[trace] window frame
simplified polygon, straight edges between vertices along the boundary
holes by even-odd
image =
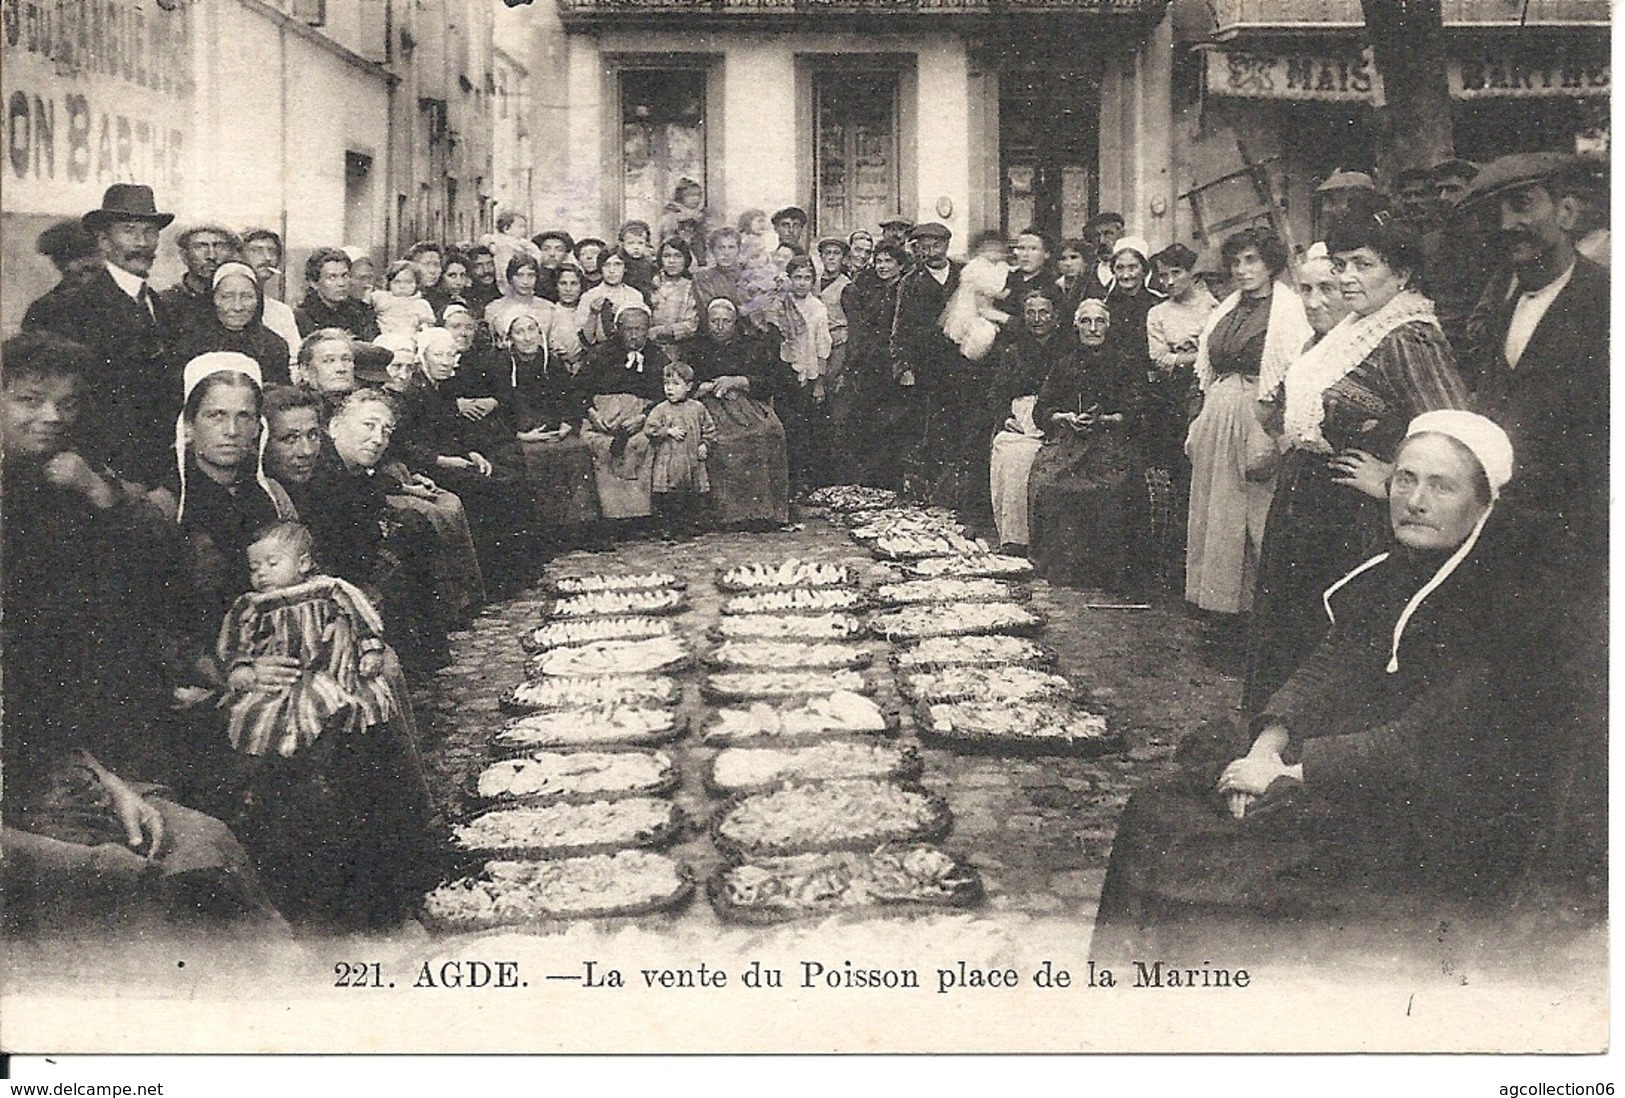
[[[726,209],[723,187],[724,149],[723,145],[724,57],[721,53],[697,52],[689,53],[614,53],[603,55],[602,101],[605,106],[601,155],[601,178],[605,181],[600,195],[604,233],[615,234],[626,219],[622,76],[628,71],[699,72],[704,76],[701,128],[706,206],[711,211]],[[658,234],[658,226],[651,222],[651,231]]]

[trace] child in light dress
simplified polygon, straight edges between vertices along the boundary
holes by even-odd
[[[703,404],[690,398],[694,372],[686,363],[674,362],[665,369],[662,382],[666,400],[649,412],[643,429],[653,445],[652,480],[652,502],[664,534],[694,535],[703,529],[704,509],[710,486],[706,462],[717,435],[716,422]]]
[[[993,303],[1007,296],[1006,281],[1011,271],[1004,240],[994,233],[979,238],[972,257],[962,269],[960,283],[944,310],[941,322],[944,333],[956,344],[967,359],[978,362],[990,352],[1002,325],[1009,321],[1010,315],[994,307]]]
[[[418,331],[435,325],[434,309],[419,291],[419,271],[414,263],[404,260],[397,260],[388,267],[385,282],[387,289],[370,291],[367,302],[373,306],[380,332],[411,337]]]

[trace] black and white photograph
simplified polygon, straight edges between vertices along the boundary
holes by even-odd
[[[1609,1049],[1609,650],[1611,5],[1605,0],[0,0],[6,165],[0,169],[0,1055],[192,1054],[1583,1053]]]

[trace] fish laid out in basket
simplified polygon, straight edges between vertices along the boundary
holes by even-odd
[[[910,533],[949,536],[963,535],[965,529],[954,512],[941,508],[925,508],[906,506],[858,513],[847,516],[849,522],[848,533],[855,540],[863,544],[871,544],[880,537]]]
[[[908,572],[921,578],[950,577],[970,578],[974,577],[1013,578],[1030,576],[1033,572],[1033,564],[1026,558],[993,553],[933,557],[914,561],[907,565]]]
[[[1009,702],[960,702],[929,705],[920,729],[922,737],[945,746],[999,752],[1049,754],[1100,754],[1120,749],[1121,739],[1110,734],[1104,717],[1065,702],[1029,700]]]
[[[721,701],[787,697],[815,696],[837,691],[872,693],[874,688],[861,672],[843,669],[839,670],[730,671],[709,674],[701,685],[702,694],[709,699]]]
[[[649,614],[674,614],[686,608],[686,598],[682,590],[663,588],[651,590],[605,591],[563,596],[553,601],[547,611],[547,616],[556,619],[568,619]]]
[[[786,615],[771,613],[759,613],[724,617],[709,631],[715,640],[752,638],[767,640],[843,640],[864,635],[865,627],[861,618],[849,613],[804,614]]]
[[[813,697],[794,705],[757,703],[745,708],[724,707],[716,710],[702,733],[702,741],[708,745],[801,737],[887,732],[890,726],[885,714],[872,699],[850,691],[836,691],[822,696]]]
[[[507,708],[518,710],[536,710],[609,707],[628,704],[649,705],[675,705],[680,700],[681,690],[676,680],[666,676],[643,675],[541,678],[520,683],[501,702]]]
[[[678,777],[674,761],[666,752],[642,751],[583,751],[575,752],[537,751],[522,757],[504,760],[487,766],[475,779],[475,793],[483,800],[521,799],[539,801],[559,799],[608,799],[619,796],[648,795],[671,788]]]
[[[970,906],[981,899],[984,887],[975,868],[931,845],[898,845],[871,851],[840,851],[767,858],[736,866],[723,866],[712,879],[708,890],[715,908],[723,918],[758,923],[892,906]]]
[[[995,578],[947,578],[917,579],[877,585],[872,598],[879,605],[896,606],[926,603],[942,603],[988,601],[1009,601],[1017,596],[1017,590],[1008,583]]]
[[[562,748],[648,745],[675,738],[680,730],[677,712],[671,706],[651,707],[632,704],[612,704],[604,706],[575,708],[533,713],[513,719],[497,732],[495,739],[498,746],[516,748]]]
[[[573,595],[602,592],[616,592],[681,588],[686,585],[677,575],[667,572],[653,571],[644,573],[628,574],[595,574],[559,577],[552,580],[550,586],[558,595]]]
[[[753,615],[789,612],[798,613],[823,613],[852,610],[864,606],[864,598],[861,592],[847,588],[798,588],[737,595],[726,600],[721,608],[724,615]]]
[[[610,640],[640,640],[677,635],[676,623],[668,617],[604,617],[562,620],[525,630],[521,635],[521,646],[528,653],[535,653],[558,647],[568,647]]]
[[[862,778],[908,781],[918,778],[922,770],[919,756],[912,748],[866,739],[859,740],[839,739],[798,747],[729,747],[719,752],[712,761],[707,781],[714,790],[730,794],[770,789],[786,783]]]
[[[528,666],[529,674],[554,677],[573,676],[647,674],[676,668],[689,660],[690,654],[684,642],[678,637],[658,637],[639,640],[612,640],[596,641],[577,646],[553,648],[533,657]]]
[[[1053,666],[1057,661],[1057,654],[1047,646],[1026,638],[996,634],[972,634],[960,636],[926,638],[915,645],[895,652],[891,658],[899,671],[924,670],[956,666]]]
[[[577,804],[566,803],[498,808],[481,814],[453,828],[452,843],[462,850],[518,857],[524,855],[543,857],[600,852],[621,848],[658,846],[675,837],[680,826],[676,806],[669,800],[648,796]]]
[[[855,571],[848,564],[808,561],[793,559],[771,564],[758,563],[737,565],[718,571],[716,586],[725,592],[742,592],[799,588],[839,587],[855,583],[858,579]]]
[[[871,553],[884,559],[900,561],[909,561],[948,555],[986,555],[990,549],[984,541],[970,539],[958,534],[900,532],[887,534],[875,539],[871,546]]]
[[[854,485],[836,485],[816,489],[807,495],[806,502],[809,506],[824,508],[834,511],[847,512],[892,506],[897,501],[897,494],[894,490]]]
[[[777,790],[744,796],[721,814],[712,831],[722,850],[746,858],[832,850],[870,850],[888,842],[930,839],[946,832],[953,819],[942,799],[922,790],[887,781],[857,779],[787,786]]]
[[[1021,605],[1011,602],[987,602],[981,603],[931,604],[916,605],[871,616],[869,628],[876,636],[895,641],[909,641],[933,637],[985,633],[1019,634],[1038,630],[1044,624],[1041,616]]]
[[[1055,700],[1071,698],[1076,691],[1066,678],[1039,669],[1016,666],[991,667],[979,666],[958,666],[938,670],[905,672],[900,675],[899,688],[906,698],[922,704],[963,701],[1001,702],[1032,699]]]
[[[706,661],[715,666],[763,669],[829,668],[863,668],[872,661],[872,653],[862,646],[837,642],[813,643],[797,641],[737,640],[724,642],[707,655]]]
[[[449,932],[474,930],[546,920],[560,920],[642,914],[677,906],[691,894],[694,886],[684,867],[670,856],[636,849],[548,861],[493,860],[486,862],[480,875],[457,879],[430,892],[424,901],[424,914],[434,928]]]

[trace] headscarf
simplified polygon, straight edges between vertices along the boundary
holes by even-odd
[[[1122,251],[1133,251],[1141,261],[1142,265],[1149,265],[1150,245],[1146,240],[1138,236],[1123,236],[1116,241],[1112,249],[1112,255],[1113,261]]]
[[[219,287],[225,277],[234,274],[246,277],[254,289],[257,301],[253,315],[245,329],[263,323],[265,303],[265,293],[252,266],[237,260],[228,260],[219,266],[212,277],[211,292]]]
[[[509,334],[513,326],[519,319],[528,318],[537,324],[539,335],[539,349],[542,375],[547,376],[550,360],[550,352],[546,331],[539,317],[527,310],[521,310],[499,319],[501,337],[510,360],[510,386],[518,389],[518,361]]]
[[[1463,410],[1446,409],[1427,412],[1413,418],[1407,429],[1406,438],[1421,434],[1441,434],[1458,442],[1474,456],[1489,483],[1491,499],[1468,536],[1435,573],[1407,602],[1395,624],[1386,672],[1392,674],[1399,670],[1398,652],[1403,633],[1422,602],[1456,570],[1474,548],[1493,510],[1500,491],[1513,476],[1514,452],[1509,438],[1501,427],[1484,416]],[[1390,553],[1383,552],[1358,566],[1326,590],[1322,600],[1329,619],[1335,622],[1331,601],[1333,595],[1357,576],[1389,559]]]
[[[214,351],[196,356],[185,365],[183,372],[183,405],[176,421],[174,443],[179,481],[179,493],[176,519],[177,525],[184,519],[187,491],[186,451],[191,440],[185,421],[185,405],[196,388],[204,379],[218,373],[234,372],[246,375],[263,393],[263,377],[259,364],[246,354],[229,351]],[[268,439],[268,425],[261,415],[255,476],[256,481],[269,497],[275,502],[263,465],[263,455]],[[251,271],[245,264],[233,263],[222,266],[234,265]]]

